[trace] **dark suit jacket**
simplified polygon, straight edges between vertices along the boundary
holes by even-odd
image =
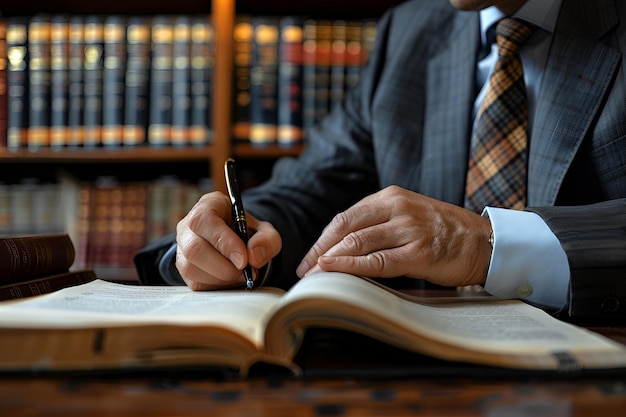
[[[366,195],[393,184],[459,205],[463,202],[475,87],[475,71],[479,41],[479,18],[477,12],[460,12],[443,0],[415,0],[404,3],[389,11],[380,21],[376,45],[362,74],[359,88],[350,93],[345,102],[311,132],[309,146],[300,158],[279,160],[269,182],[245,194],[245,208],[259,218],[272,222],[283,236],[283,251],[277,262],[271,283],[285,287],[293,283],[295,267],[331,218]],[[569,259],[571,274],[570,298],[566,311],[572,315],[626,315],[626,77],[623,52],[626,47],[626,4],[618,0],[565,0],[551,47],[537,105],[530,141],[528,199],[529,209],[539,214],[558,237]]]

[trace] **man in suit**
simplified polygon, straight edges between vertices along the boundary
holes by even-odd
[[[249,262],[258,275],[257,283],[288,287],[294,280],[323,269],[375,277],[411,277],[446,286],[483,285],[487,291],[503,298],[519,298],[562,315],[626,316],[626,73],[623,53],[626,46],[626,5],[618,0],[414,0],[391,9],[379,22],[377,41],[359,85],[333,113],[311,132],[308,147],[299,158],[279,160],[268,182],[243,194],[252,235],[247,248],[230,228],[231,208],[227,197],[219,193],[206,194],[178,225],[175,245],[168,249],[172,236],[138,254],[137,262],[143,282],[175,282],[178,276],[194,290],[230,287],[243,284],[242,269]],[[526,210],[488,207],[475,213],[463,207],[474,120],[498,52],[492,46],[493,24],[508,14],[539,27],[520,49],[529,104]]]

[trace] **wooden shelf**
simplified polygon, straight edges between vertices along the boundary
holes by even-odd
[[[235,144],[234,146],[233,153],[234,157],[251,158],[278,158],[284,156],[296,156],[300,154],[305,146],[301,145],[298,145],[288,148],[275,145],[270,146],[258,147],[247,144]]]
[[[0,148],[0,162],[29,163],[61,163],[65,162],[80,163],[109,162],[132,163],[168,161],[208,161],[214,152],[212,146],[194,147],[160,147],[138,146],[137,147],[101,148],[70,148],[58,149],[44,148],[34,151],[23,149],[13,152]]]

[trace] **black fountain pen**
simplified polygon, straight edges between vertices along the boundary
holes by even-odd
[[[227,188],[231,203],[233,219],[235,226],[235,231],[242,240],[246,246],[249,238],[246,219],[239,187],[235,169],[235,161],[231,158],[226,160],[224,167]],[[251,267],[248,263],[243,271],[246,282],[246,286],[248,290],[252,289],[254,284]]]

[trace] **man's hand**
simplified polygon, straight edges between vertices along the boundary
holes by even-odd
[[[460,207],[433,199],[395,186],[391,186],[365,198],[333,219],[304,258],[297,270],[300,277],[322,270],[343,272],[368,277],[391,277],[404,276],[426,279],[437,284],[447,286],[458,286],[484,284],[491,254],[489,239],[491,228],[489,220]]]
[[[177,245],[176,266],[186,284],[193,290],[203,290],[227,288],[241,286],[245,282],[242,271],[248,263],[253,267],[254,273],[280,252],[282,246],[281,237],[270,223],[258,221],[252,216],[246,213],[249,231],[251,235],[247,248],[231,227],[232,217],[231,203],[227,196],[218,192],[213,192],[203,196],[182,220],[177,224]]]

